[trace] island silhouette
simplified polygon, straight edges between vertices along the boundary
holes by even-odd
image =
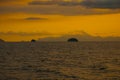
[[[34,39],[32,39],[31,42],[36,42],[36,40]]]
[[[69,40],[68,38],[68,42],[78,42],[78,39],[74,38],[70,38]]]

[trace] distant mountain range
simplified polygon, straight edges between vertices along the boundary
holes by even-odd
[[[85,32],[80,33],[82,34],[68,34],[57,37],[51,37],[41,38],[37,41],[66,41],[70,38],[75,38],[79,40],[80,41],[120,41],[120,37],[115,37],[111,36],[107,37],[93,36]]]

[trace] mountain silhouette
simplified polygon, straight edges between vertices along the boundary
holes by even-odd
[[[72,38],[68,39],[68,42],[77,42],[79,41],[75,38]]]

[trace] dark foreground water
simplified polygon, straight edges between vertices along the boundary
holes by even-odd
[[[20,43],[0,43],[0,80],[120,80],[120,42],[80,42],[76,43],[60,42],[43,42],[45,43],[40,42],[32,43],[26,42],[22,42]]]

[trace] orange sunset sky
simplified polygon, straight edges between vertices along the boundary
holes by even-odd
[[[91,35],[95,36],[108,37],[108,36],[119,37],[120,35],[120,0],[0,0],[0,39],[2,39],[8,41],[28,41],[28,40],[55,36],[53,37],[60,36],[67,34],[81,34],[81,31],[83,31]]]

